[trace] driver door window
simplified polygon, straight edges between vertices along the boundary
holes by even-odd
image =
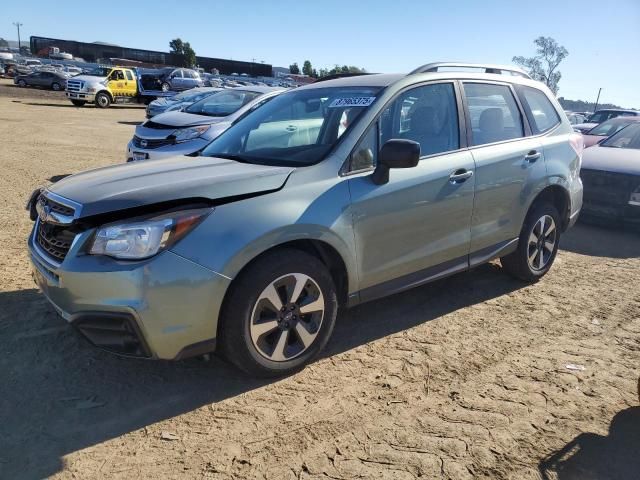
[[[459,149],[459,127],[457,107],[453,83],[438,83],[414,88],[400,95],[382,114],[381,118],[380,147],[389,139],[406,139],[420,143],[422,157]]]

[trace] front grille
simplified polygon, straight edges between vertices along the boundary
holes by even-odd
[[[46,214],[38,219],[36,227],[35,241],[42,251],[49,255],[53,260],[61,262],[66,256],[77,233],[71,223],[76,212],[74,208],[55,201],[45,195],[40,195],[37,201],[38,205],[39,213],[46,212],[57,215],[61,217],[66,217],[65,219],[59,218],[59,221],[69,222],[68,224],[62,225],[52,222],[50,217]]]
[[[74,93],[78,93],[82,90],[83,82],[79,80],[68,80],[67,83],[67,91],[70,92]]]
[[[134,135],[133,140],[134,147],[148,149],[153,149],[168,145],[172,145],[175,144],[175,140],[173,138],[161,139],[142,139]]]
[[[36,240],[39,247],[51,257],[55,260],[60,262],[63,261],[71,247],[77,232],[72,231],[68,226],[60,226],[38,221],[36,233]]]
[[[585,203],[590,203],[614,206],[622,206],[627,204],[633,191],[637,188],[640,183],[640,176],[620,173],[586,169],[582,169],[580,173],[584,189],[584,199]]]

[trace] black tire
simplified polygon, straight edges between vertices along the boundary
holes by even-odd
[[[253,376],[262,377],[271,377],[287,375],[299,370],[317,356],[329,340],[335,324],[338,306],[336,290],[332,278],[323,263],[313,256],[296,249],[283,249],[268,253],[254,262],[235,279],[221,312],[218,342],[219,352],[237,367]],[[270,286],[278,285],[278,281],[283,283],[275,291],[283,305],[281,311],[274,308],[264,295]],[[299,280],[303,279],[304,287],[298,298],[298,307],[288,302],[286,298]],[[287,332],[283,344],[281,361],[275,361],[267,357],[264,352],[273,344],[272,355],[274,359],[285,330]],[[261,334],[255,342],[252,335],[256,326],[275,322],[279,325]],[[311,304],[324,304],[323,313],[304,313],[302,309]],[[314,337],[305,348],[303,339],[297,332],[300,326]],[[269,311],[265,322],[259,323],[263,318],[262,312]]]
[[[18,86],[23,88],[27,86],[27,84],[25,80],[21,79],[20,80],[19,79],[17,83],[18,85]]]
[[[164,92],[169,92],[171,89],[171,85],[167,82],[163,82],[161,85],[161,91]]]
[[[96,107],[103,108],[108,108],[111,104],[111,98],[107,93],[103,92],[99,92],[96,96],[95,99],[95,103]]]
[[[78,100],[72,99],[71,102],[74,106],[81,107],[83,107],[86,103],[86,101],[80,100]]]
[[[510,274],[516,278],[528,282],[536,282],[549,271],[556,257],[560,240],[560,216],[556,208],[552,204],[544,202],[533,206],[530,210],[526,218],[519,237],[518,246],[516,251],[500,259],[503,268]],[[540,239],[540,229],[544,233]],[[548,220],[553,219],[553,224]],[[545,236],[548,231],[550,236]],[[548,246],[553,242],[553,247]],[[553,232],[550,226],[553,225]]]
[[[56,91],[60,91],[61,89],[61,85],[59,83],[55,82],[54,81],[51,85],[52,90]]]

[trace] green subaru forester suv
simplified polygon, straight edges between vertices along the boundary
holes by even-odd
[[[28,243],[36,283],[58,312],[94,345],[122,355],[163,359],[179,359],[216,351],[252,375],[282,375],[297,370],[317,356],[331,336],[338,310],[392,294],[471,268],[499,257],[504,270],[524,281],[535,282],[549,271],[557,252],[560,235],[576,221],[582,204],[581,164],[582,142],[549,90],[516,68],[492,65],[428,64],[409,74],[377,74],[328,79],[275,96],[236,123],[195,156],[117,165],[76,174],[34,193],[28,207],[35,224]]]

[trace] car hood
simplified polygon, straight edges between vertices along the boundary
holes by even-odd
[[[610,147],[603,147],[596,145],[584,150],[582,165],[582,169],[596,170],[635,175],[640,175],[640,150],[636,149],[629,149]]]
[[[107,80],[107,77],[103,77],[88,75],[77,75],[72,78],[75,80],[79,80],[91,83],[99,83],[103,82]]]
[[[214,117],[194,114],[183,112],[167,112],[154,117],[153,122],[159,124],[166,125],[170,127],[184,127],[211,124],[222,121],[226,117]]]
[[[210,157],[188,157],[180,156],[166,159],[123,164],[91,170],[67,177],[48,187],[49,191],[82,205],[81,217],[85,217],[127,209],[166,202],[194,199],[214,200],[245,195],[257,194],[278,189],[284,185],[293,168],[256,165],[241,163],[235,161]]]

